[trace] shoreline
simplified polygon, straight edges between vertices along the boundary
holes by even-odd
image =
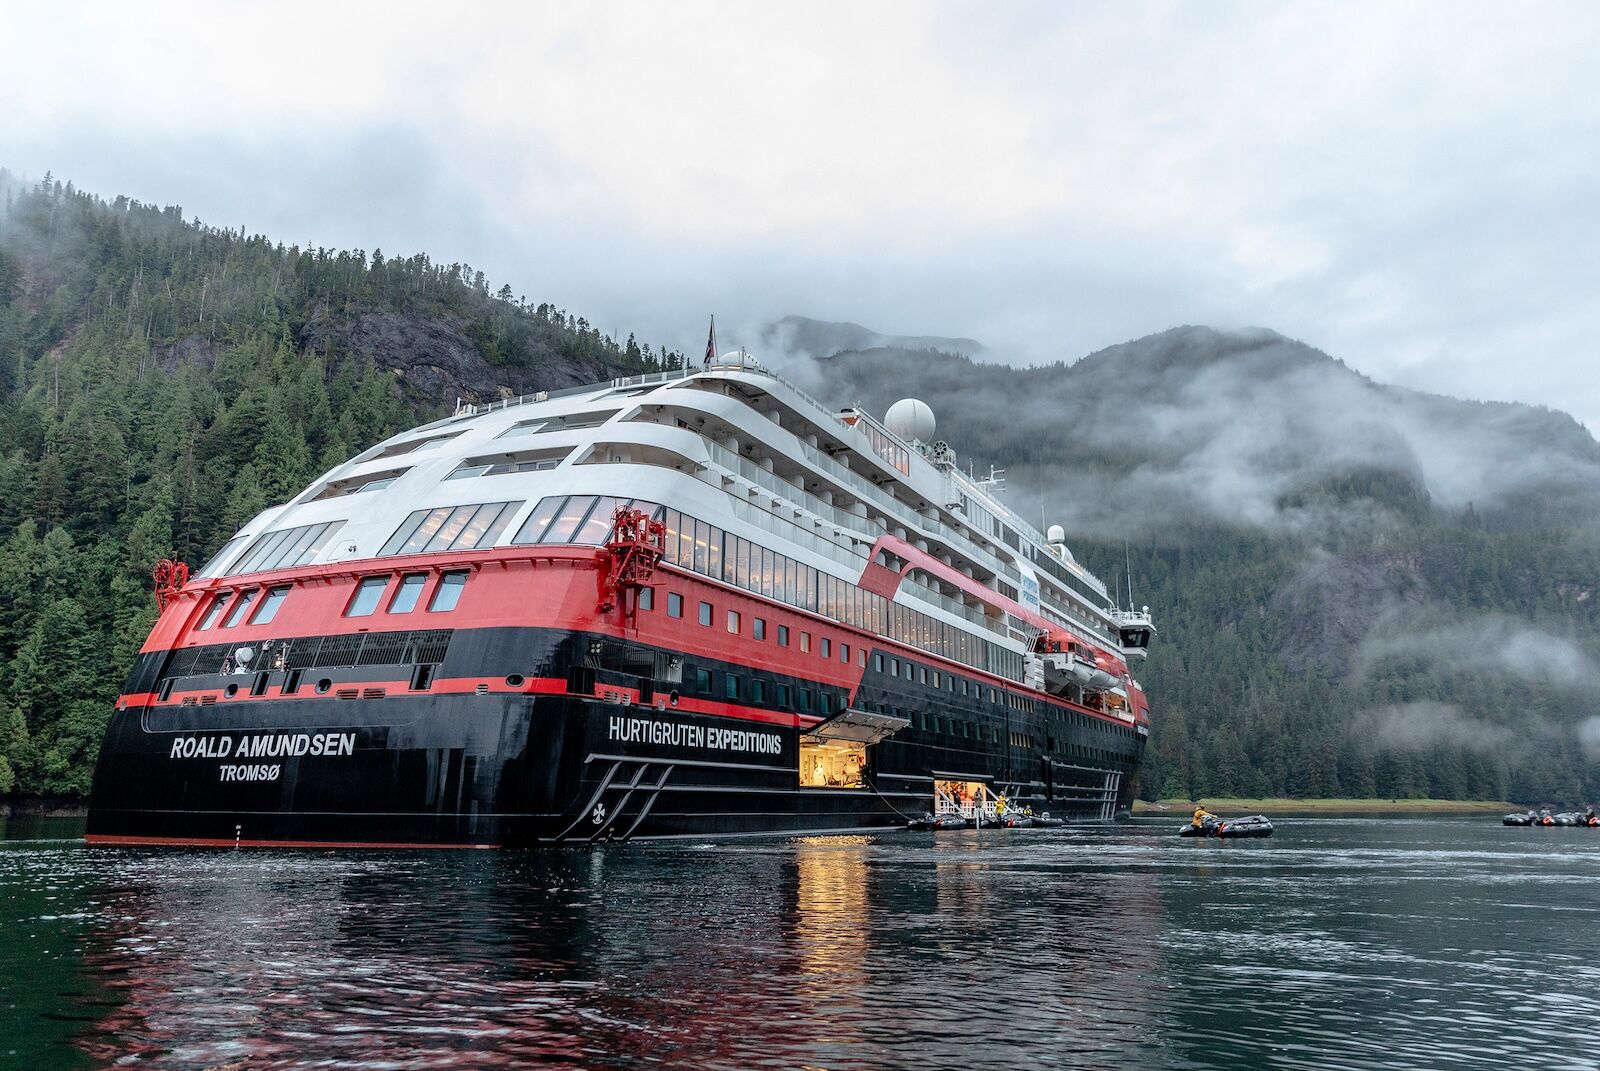
[[[1203,800],[1208,810],[1215,812],[1345,813],[1350,814],[1394,813],[1436,814],[1459,814],[1504,813],[1527,809],[1506,801],[1417,799],[1307,798],[1228,798],[1216,797]],[[1136,799],[1133,809],[1134,816],[1188,816],[1197,805],[1197,801],[1168,799],[1152,803]]]

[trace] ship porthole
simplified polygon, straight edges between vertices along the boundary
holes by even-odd
[[[679,705],[679,693],[675,690],[670,692],[669,698],[670,704],[675,707]]]
[[[522,687],[525,682],[525,678],[519,674],[510,674],[505,679],[506,686],[514,688]]]
[[[238,691],[238,684],[229,684],[225,689],[224,693],[226,697],[230,698],[236,695]]]
[[[332,682],[327,678],[323,678],[318,681],[315,687],[315,691],[319,694],[325,694],[330,690]]]

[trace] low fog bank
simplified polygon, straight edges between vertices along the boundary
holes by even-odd
[[[1600,444],[1567,414],[1522,404],[1467,401],[1378,384],[1318,350],[1264,329],[1224,332],[1202,327],[1177,328],[1091,354],[1076,363],[1020,368],[982,363],[951,352],[886,345],[817,357],[791,340],[814,342],[826,333],[775,326],[764,357],[827,398],[862,402],[880,413],[899,396],[918,396],[935,408],[940,431],[964,461],[1009,468],[1012,507],[1034,522],[1061,523],[1078,536],[1108,539],[1161,537],[1189,525],[1323,532],[1403,522],[1435,507],[1513,526],[1561,516],[1600,517]]]

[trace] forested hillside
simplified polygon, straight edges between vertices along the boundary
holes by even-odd
[[[0,174],[0,677],[0,791],[72,796],[86,792],[99,737],[124,675],[154,618],[149,571],[158,558],[177,556],[197,566],[249,516],[289,495],[358,449],[469,399],[568,385],[659,368],[662,356],[629,340],[619,344],[579,319],[499,290],[466,266],[372,252],[303,249],[185,219],[180,208],[98,199],[50,179],[22,188]]]
[[[1155,724],[1141,794],[1497,797],[1550,802],[1600,798],[1600,445],[1566,414],[1419,394],[1376,384],[1322,353],[1269,332],[1180,328],[1060,365],[1023,369],[987,364],[859,327],[789,319],[771,337],[808,353],[789,369],[824,396],[882,408],[908,393],[928,400],[963,461],[1010,468],[1009,504],[1036,524],[1064,523],[1078,555],[1118,588],[1130,562],[1135,601],[1155,611],[1161,637],[1139,674],[1151,695]],[[76,796],[86,791],[99,736],[124,673],[153,619],[150,565],[170,555],[198,565],[246,519],[363,447],[455,404],[655,369],[682,356],[607,338],[581,319],[490,286],[480,272],[415,256],[299,248],[185,219],[180,209],[97,199],[54,181],[21,187],[0,176],[0,675],[0,792]],[[812,359],[829,339],[864,339],[881,348]]]
[[[1161,634],[1139,676],[1151,695],[1154,727],[1140,793],[1145,796],[1421,796],[1575,802],[1600,796],[1600,446],[1571,416],[1535,407],[1456,400],[1378,385],[1322,353],[1271,332],[1181,328],[1114,347],[1070,365],[1017,369],[938,352],[888,348],[838,354],[794,369],[819,378],[814,389],[881,409],[907,393],[927,400],[962,461],[1009,468],[1008,503],[1035,524],[1063,523],[1079,558],[1118,588],[1130,561],[1136,602],[1151,606]]]

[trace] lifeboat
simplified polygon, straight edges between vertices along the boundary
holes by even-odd
[[[1054,633],[1042,633],[1035,643],[1035,653],[1044,664],[1046,688],[1059,695],[1068,684],[1090,691],[1107,691],[1122,684],[1120,676],[1108,671],[1102,664],[1102,657],[1107,665],[1116,666],[1108,656],[1103,656],[1092,647],[1075,639]]]

